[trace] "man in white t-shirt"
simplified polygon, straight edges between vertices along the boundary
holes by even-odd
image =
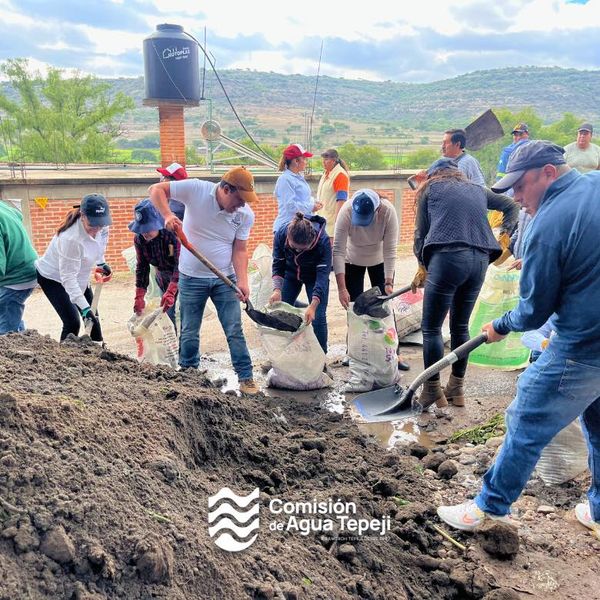
[[[205,306],[209,298],[213,301],[228,343],[233,366],[240,382],[240,392],[251,394],[257,393],[258,389],[253,379],[252,363],[242,329],[240,300],[246,301],[249,295],[247,242],[254,219],[254,213],[246,203],[257,201],[252,174],[243,167],[236,167],[225,173],[218,184],[197,179],[161,182],[150,187],[150,199],[165,219],[165,228],[174,231],[181,226],[191,244],[221,271],[236,282],[241,292],[240,297],[182,245],[179,261],[179,301],[181,321],[180,350],[179,363],[182,368],[198,368],[200,360],[200,329]],[[185,205],[183,224],[169,208],[169,197]]]
[[[584,123],[578,128],[577,140],[565,146],[565,160],[570,167],[575,168],[580,172],[584,173],[600,169],[600,148],[598,145],[591,143],[593,132],[593,126],[589,123]]]

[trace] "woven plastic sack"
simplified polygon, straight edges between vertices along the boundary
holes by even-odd
[[[272,281],[272,251],[266,244],[259,244],[255,249],[249,263],[248,269],[250,293],[250,300],[253,306],[261,311],[268,303],[273,290]]]
[[[350,373],[350,378],[345,387],[345,392],[357,392],[368,391],[392,385],[398,381],[397,354],[398,338],[393,314],[391,312],[387,317],[378,319],[365,315],[355,315],[352,302],[347,312],[348,318],[348,349]]]
[[[471,317],[469,328],[471,338],[480,334],[483,325],[501,316],[506,312],[515,308],[519,300],[519,288],[520,270],[508,271],[506,266],[498,267],[490,265],[487,271],[485,279]],[[529,350],[522,345],[520,333],[512,332],[501,341],[493,344],[483,344],[469,354],[469,363],[504,370],[512,370],[526,367],[529,363]]]
[[[149,285],[145,297],[147,303],[154,298],[161,298],[163,293],[158,285],[156,281],[156,270],[154,266],[150,266]],[[131,273],[135,274],[137,261],[135,247],[131,246],[123,250],[121,253],[126,262]]]
[[[537,473],[547,486],[561,484],[576,477],[588,468],[588,448],[584,437],[579,419],[576,419],[556,435],[543,451],[536,467]]]
[[[423,291],[419,288],[416,293],[408,292],[388,301],[393,311],[398,340],[400,340],[421,328],[423,308]]]
[[[298,331],[291,333],[257,325],[260,334],[263,347],[271,364],[272,368],[267,375],[267,386],[285,389],[301,390],[318,389],[329,386],[333,383],[331,378],[324,372],[325,362],[325,355],[315,335],[312,325],[306,325],[304,321]],[[305,309],[299,309],[282,302],[277,302],[265,310],[284,310],[303,317]]]
[[[127,323],[128,329],[136,341],[137,353],[137,358],[140,363],[163,364],[174,368],[178,367],[178,342],[175,328],[171,320],[163,310],[159,308],[154,310],[148,308],[139,316],[134,313]]]

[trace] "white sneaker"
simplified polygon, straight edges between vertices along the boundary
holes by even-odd
[[[517,527],[517,522],[510,515],[498,516],[491,515],[482,511],[472,499],[462,504],[451,506],[438,506],[437,513],[440,519],[450,526],[463,531],[472,531],[482,524],[486,518],[503,522]]]
[[[575,515],[578,521],[583,525],[588,528],[592,530],[596,536],[600,538],[600,524],[592,519],[591,514],[589,503],[586,502],[577,504],[575,508]]]

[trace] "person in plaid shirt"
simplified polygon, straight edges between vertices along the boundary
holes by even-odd
[[[148,198],[138,203],[134,210],[134,220],[127,226],[135,235],[134,244],[137,259],[135,277],[136,290],[133,310],[138,315],[142,313],[145,307],[145,295],[149,284],[150,270],[151,265],[156,268],[156,281],[163,294],[160,305],[175,324],[175,305],[178,288],[179,273],[178,266],[180,250],[180,242],[174,233],[164,228],[164,220]]]

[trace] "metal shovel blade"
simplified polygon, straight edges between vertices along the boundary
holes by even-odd
[[[502,126],[496,116],[490,108],[465,128],[466,138],[466,148],[471,151],[476,151],[493,142],[503,137],[504,133]]]
[[[359,414],[366,422],[382,422],[399,420],[416,416],[420,413],[422,409],[412,407],[412,393],[409,398],[404,398],[407,394],[408,390],[401,386],[395,385],[362,394],[361,394],[354,399],[352,403]]]
[[[482,333],[459,347],[426,369],[405,389],[397,385],[361,394],[353,400],[353,404],[362,418],[369,422],[393,421],[418,415],[429,407],[434,401],[422,402],[413,399],[415,393],[424,382],[458,360],[466,357],[469,353],[487,340],[487,333]]]
[[[275,310],[268,313],[257,310],[253,308],[252,304],[248,301],[246,305],[246,312],[250,318],[259,325],[282,331],[295,332],[300,328],[302,321],[300,316],[281,310]]]
[[[379,318],[383,318],[389,315],[389,309],[384,307],[384,303],[411,290],[411,286],[407,285],[387,296],[381,294],[380,287],[374,287],[360,294],[355,300],[353,306],[354,313],[359,316],[366,314],[372,317]]]

